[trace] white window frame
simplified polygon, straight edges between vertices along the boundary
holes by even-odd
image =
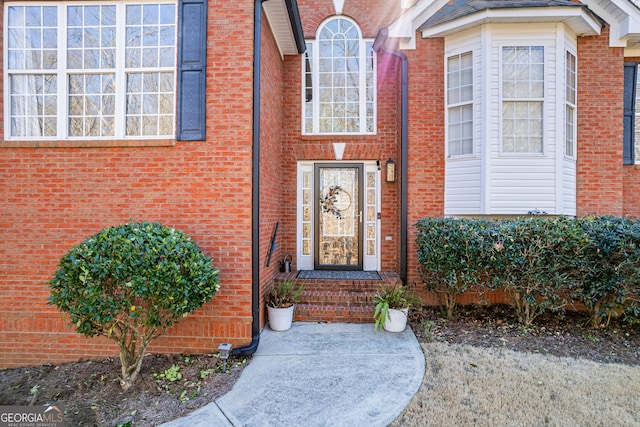
[[[545,154],[545,139],[544,135],[545,131],[545,95],[547,88],[547,81],[544,70],[546,63],[546,56],[547,50],[545,45],[525,44],[505,44],[499,46],[500,70],[499,84],[500,90],[500,151],[501,155],[514,156],[539,156]],[[542,84],[542,97],[535,97],[530,94],[527,96],[515,96],[511,97],[505,96],[504,85],[505,81],[504,68],[505,65],[503,60],[505,48],[541,48],[543,57]],[[541,120],[540,130],[541,146],[539,151],[518,151],[516,142],[514,140],[514,150],[505,150],[505,119],[504,108],[507,103],[515,105],[520,104],[540,104],[540,122]],[[531,84],[531,80],[527,80]]]
[[[447,142],[446,147],[447,157],[452,158],[473,157],[475,154],[473,120],[474,112],[474,100],[475,96],[474,89],[474,56],[473,51],[466,51],[460,53],[447,56],[445,60],[446,72],[445,92],[446,100],[446,138]],[[449,68],[451,59],[457,58],[460,64],[462,62],[462,57],[469,55],[471,59],[470,67],[456,69],[456,72],[459,85],[451,86],[451,82],[452,72]],[[462,77],[464,70],[470,70],[471,74],[470,84],[463,85]],[[469,98],[462,99],[462,90],[464,86],[470,86]],[[471,139],[471,150],[465,153],[463,142],[467,139]],[[459,128],[459,138],[452,140],[452,126]],[[454,123],[452,118],[454,110],[459,111],[460,116],[460,120]],[[459,153],[452,154],[452,143],[456,143],[460,146]],[[464,110],[470,109],[470,120],[464,120],[462,117]],[[470,127],[470,133],[469,138],[465,138],[464,131],[465,123]],[[449,96],[452,90],[457,91],[458,95],[455,97]]]
[[[318,28],[315,40],[307,40],[307,54],[302,56],[302,133],[306,135],[342,135],[375,134],[377,125],[377,73],[376,54],[372,48],[374,39],[363,38],[360,26],[350,18],[343,16],[334,16],[322,23]],[[359,131],[351,132],[321,131],[320,126],[320,98],[319,94],[320,84],[319,59],[319,37],[325,27],[331,22],[338,19],[347,21],[354,25],[358,33],[359,41],[359,101]],[[371,58],[372,62],[372,100],[367,100],[367,62]],[[311,101],[307,102],[307,84],[310,80],[311,84]],[[371,131],[367,130],[367,118],[372,120]],[[307,71],[307,60],[311,68],[311,76]],[[371,105],[372,112],[369,116],[367,104]],[[311,121],[311,129],[308,129]]]
[[[640,89],[640,63],[636,67],[635,96],[634,137],[634,141],[632,149],[634,152],[634,164],[640,164]]]
[[[3,56],[5,65],[3,74],[5,99],[4,106],[5,140],[76,140],[163,139],[175,137],[177,58],[178,9],[176,0],[163,0],[153,1],[139,0],[134,1],[66,2],[5,2],[4,11],[4,42]],[[116,30],[115,53],[116,62],[114,68],[68,68],[67,59],[67,12],[69,6],[109,6],[114,5],[116,9],[115,26]],[[32,6],[41,7],[57,7],[57,67],[53,69],[9,69],[8,55],[9,47],[9,7],[30,7]],[[168,5],[174,6],[173,26],[174,30],[173,59],[171,66],[125,68],[125,51],[126,7],[133,5]],[[55,75],[57,80],[56,124],[57,132],[55,136],[12,136],[11,75],[41,74]],[[69,136],[69,110],[70,97],[69,80],[71,75],[87,75],[112,74],[115,82],[114,135],[82,136]],[[146,117],[170,117],[171,123],[170,133],[154,135],[126,135],[127,93],[127,75],[141,73],[172,73],[172,92],[153,91],[151,94],[170,96],[173,110],[169,113],[148,113]],[[105,104],[101,104],[100,115],[92,115],[92,117],[103,117],[102,108]],[[163,52],[159,51],[159,58],[163,59]],[[159,45],[161,49],[165,45]]]
[[[576,143],[577,139],[577,54],[568,50],[565,53],[565,85],[566,89],[565,94],[565,138],[564,151],[565,157],[575,160],[577,147]]]

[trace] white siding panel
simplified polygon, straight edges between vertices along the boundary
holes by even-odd
[[[481,214],[482,185],[481,176],[481,164],[483,145],[483,114],[481,101],[483,97],[483,81],[484,77],[482,57],[481,53],[482,49],[479,27],[471,30],[461,32],[446,38],[445,43],[445,58],[454,55],[472,51],[473,55],[474,112],[473,119],[474,156],[469,158],[461,158],[445,159],[445,176],[444,215]]]
[[[536,209],[552,214],[557,213],[556,204],[556,176],[554,158],[544,157],[516,158],[502,157],[498,159],[494,159],[490,181],[492,192],[490,207],[490,214],[523,214]]]
[[[491,63],[489,69],[491,80],[498,83],[491,90],[491,110],[488,114],[490,154],[491,170],[488,181],[490,188],[490,199],[487,204],[487,214],[523,214],[536,209],[550,213],[557,213],[556,156],[557,149],[556,120],[556,58],[557,28],[555,24],[535,24],[533,25],[492,25],[491,54]],[[501,54],[503,46],[519,46],[543,46],[545,55],[545,94],[543,110],[543,154],[539,156],[513,156],[501,154],[501,121],[502,113],[501,90]]]
[[[576,163],[572,160],[565,159],[563,162],[563,199],[562,214],[576,216],[576,202],[577,194]]]
[[[470,214],[481,214],[481,168],[479,159],[474,158],[468,159],[447,160],[445,167],[445,215]]]

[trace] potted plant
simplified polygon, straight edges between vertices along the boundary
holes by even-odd
[[[286,279],[277,283],[265,296],[265,301],[267,308],[269,323],[270,328],[275,331],[285,331],[290,328],[293,318],[294,305],[297,303],[304,289],[304,283],[298,284],[297,279]]]
[[[374,318],[376,331],[382,328],[390,332],[403,332],[406,326],[409,308],[413,305],[421,304],[420,298],[411,293],[410,288],[403,286],[396,286],[389,289],[382,287],[380,292],[375,295],[374,300],[375,305]]]

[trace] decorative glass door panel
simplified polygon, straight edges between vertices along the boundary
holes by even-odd
[[[361,241],[363,221],[362,202],[362,165],[340,165],[339,167],[327,164],[318,164],[315,168],[315,179],[318,196],[316,210],[316,247],[315,268],[362,270],[362,254]]]

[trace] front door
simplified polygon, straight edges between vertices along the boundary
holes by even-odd
[[[316,164],[314,172],[316,189],[315,193],[319,196],[315,211],[315,250],[314,269],[330,269],[363,270],[362,236],[363,228],[362,191],[363,179],[363,164]]]

